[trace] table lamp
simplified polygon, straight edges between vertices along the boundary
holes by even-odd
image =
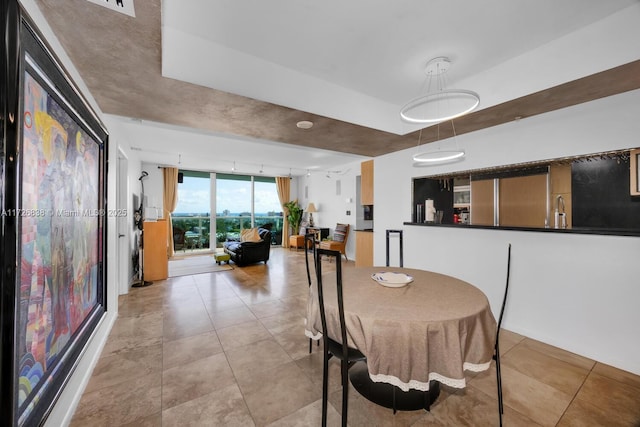
[[[310,226],[314,226],[313,218],[312,213],[316,213],[317,211],[316,207],[315,207],[314,203],[310,202],[308,205],[306,210],[309,214],[309,224]]]

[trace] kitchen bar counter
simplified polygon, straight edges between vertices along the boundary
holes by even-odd
[[[618,229],[608,229],[584,228],[574,227],[570,229],[541,228],[531,227],[520,227],[498,226],[459,224],[447,224],[425,223],[404,222],[403,225],[426,227],[437,227],[467,229],[509,230],[514,231],[539,232],[546,232],[572,234],[585,234],[608,235],[627,236],[640,237],[640,230]]]

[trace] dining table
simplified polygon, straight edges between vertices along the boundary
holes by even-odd
[[[381,405],[400,410],[428,409],[438,396],[440,383],[455,388],[466,388],[465,371],[480,372],[489,369],[493,356],[496,331],[496,322],[485,294],[472,284],[451,276],[421,269],[390,267],[344,267],[343,272],[343,296],[348,345],[361,351],[366,357],[366,363],[360,362],[349,370],[350,380],[356,390],[369,399]],[[335,271],[323,272],[323,288],[328,337],[340,337]],[[309,289],[305,335],[317,340],[323,336],[316,285],[315,281]]]

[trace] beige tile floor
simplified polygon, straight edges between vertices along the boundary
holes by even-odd
[[[273,250],[268,265],[258,264],[229,271],[179,277],[157,282],[146,288],[135,288],[119,299],[119,316],[72,421],[73,426],[319,426],[321,413],[322,352],[315,346],[312,354],[308,353],[308,339],[302,334],[307,291],[303,252],[277,248]],[[504,330],[501,341],[506,426],[640,426],[640,377]],[[392,410],[373,405],[350,388],[348,417],[350,426],[498,426],[495,374],[493,366],[490,371],[468,377],[468,387],[461,391],[444,388],[431,411],[398,412],[394,417]],[[331,362],[329,425],[340,425],[341,401],[338,362]]]

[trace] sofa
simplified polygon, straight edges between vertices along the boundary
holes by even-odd
[[[272,238],[271,233],[269,230],[262,228],[257,228],[257,234],[261,240],[257,241],[241,241],[229,241],[223,242],[224,251],[230,255],[231,259],[236,265],[240,266],[262,262],[266,264],[269,259]]]

